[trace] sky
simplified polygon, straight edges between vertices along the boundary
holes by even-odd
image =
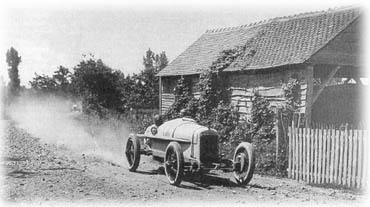
[[[13,1],[2,8],[1,13],[1,33],[0,56],[1,75],[6,82],[8,80],[7,67],[5,60],[6,50],[13,46],[19,53],[22,58],[19,68],[19,73],[22,85],[29,87],[29,81],[33,79],[35,73],[50,75],[61,65],[71,69],[82,60],[82,54],[92,54],[96,57],[102,59],[105,64],[114,69],[120,70],[127,74],[140,72],[143,68],[142,57],[149,48],[156,53],[165,51],[170,61],[174,59],[204,33],[208,29],[241,25],[276,17],[290,15],[305,12],[330,9],[334,7],[361,4],[362,1],[339,0],[317,1],[273,1],[269,2],[262,0],[256,1],[207,1],[203,2],[190,0],[186,1],[149,1],[136,0],[135,3],[120,3],[108,0],[104,1],[56,1],[52,3],[37,0],[30,3],[26,1]]]

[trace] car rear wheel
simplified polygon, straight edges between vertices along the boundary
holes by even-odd
[[[246,185],[249,183],[253,176],[255,165],[255,159],[253,146],[249,143],[245,142],[239,144],[235,151],[233,160],[234,162],[234,175],[235,179],[239,185]]]
[[[183,178],[184,174],[184,159],[180,144],[176,142],[172,142],[167,146],[165,155],[164,164],[165,173],[171,185],[179,185],[181,182]]]
[[[133,136],[130,136],[126,144],[126,152],[125,150],[126,158],[128,163],[128,167],[129,171],[134,172],[138,168],[140,160],[140,141],[137,137]]]

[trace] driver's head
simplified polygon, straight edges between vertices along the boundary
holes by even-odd
[[[186,109],[181,109],[180,111],[180,115],[181,117],[185,117],[187,114],[187,113]]]
[[[157,114],[154,116],[154,124],[157,126],[159,126],[163,124],[163,120],[161,115]]]

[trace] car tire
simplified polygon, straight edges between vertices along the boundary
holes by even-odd
[[[233,171],[234,177],[235,179],[238,184],[243,186],[248,184],[251,180],[252,179],[255,167],[255,159],[253,145],[247,142],[241,142],[237,147],[235,151],[233,159],[234,163],[234,172]],[[237,167],[235,167],[236,165],[240,165]]]
[[[168,179],[170,184],[178,186],[181,182],[184,176],[184,159],[182,150],[180,144],[177,142],[171,142],[167,147],[166,149],[164,161],[164,165],[165,173]]]
[[[128,164],[128,167],[129,171],[134,172],[138,168],[140,161],[140,140],[135,136],[130,136],[128,140],[127,140],[125,153]]]

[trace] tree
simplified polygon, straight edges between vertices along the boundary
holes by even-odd
[[[62,66],[59,66],[57,71],[54,71],[52,78],[56,84],[57,88],[56,88],[59,93],[68,93],[71,91],[70,86],[72,75],[72,74],[69,70],[69,69]]]
[[[64,66],[59,66],[58,68],[51,77],[44,74],[40,75],[36,74],[35,72],[35,76],[32,81],[30,81],[31,88],[35,89],[36,91],[49,93],[53,93],[59,95],[66,96],[71,95],[72,90],[71,87],[71,79],[72,75],[68,68],[62,67]]]
[[[113,70],[107,66],[99,59],[90,58],[86,60],[81,61],[74,69],[74,73],[72,79],[72,85],[76,94],[82,97],[83,112],[96,114],[100,117],[104,117],[105,114],[110,110],[121,112],[123,111],[122,106],[120,86],[119,82],[121,73]]]
[[[30,81],[31,88],[35,89],[36,91],[45,92],[55,92],[57,87],[54,79],[44,74],[40,75],[39,76],[36,72],[35,75],[35,76],[32,81]]]
[[[164,51],[162,52],[158,55],[158,53],[155,57],[154,67],[156,71],[156,73],[157,73],[162,70],[162,69],[168,65],[168,60]]]
[[[168,62],[165,52],[160,53],[159,55],[154,53],[150,48],[146,52],[143,60],[144,70],[137,74],[133,74],[131,77],[130,86],[128,90],[131,91],[131,95],[126,97],[128,107],[136,109],[142,108],[147,109],[154,109],[159,107],[159,90],[158,77],[155,76],[160,70],[167,66]]]
[[[156,54],[149,48],[144,57],[143,56],[144,71],[153,71],[155,75],[156,74],[161,70],[168,65],[168,60],[166,55],[164,51],[163,50],[160,54]]]
[[[145,71],[149,70],[153,70],[154,68],[154,60],[155,56],[154,52],[152,52],[150,48],[149,48],[144,57],[143,58],[144,69]]]
[[[19,56],[18,55],[18,51],[12,47],[7,51],[6,56],[6,61],[9,67],[8,72],[9,77],[10,81],[8,84],[9,88],[9,92],[11,96],[15,96],[19,95],[20,87],[20,83],[18,67],[21,61],[21,57]]]

